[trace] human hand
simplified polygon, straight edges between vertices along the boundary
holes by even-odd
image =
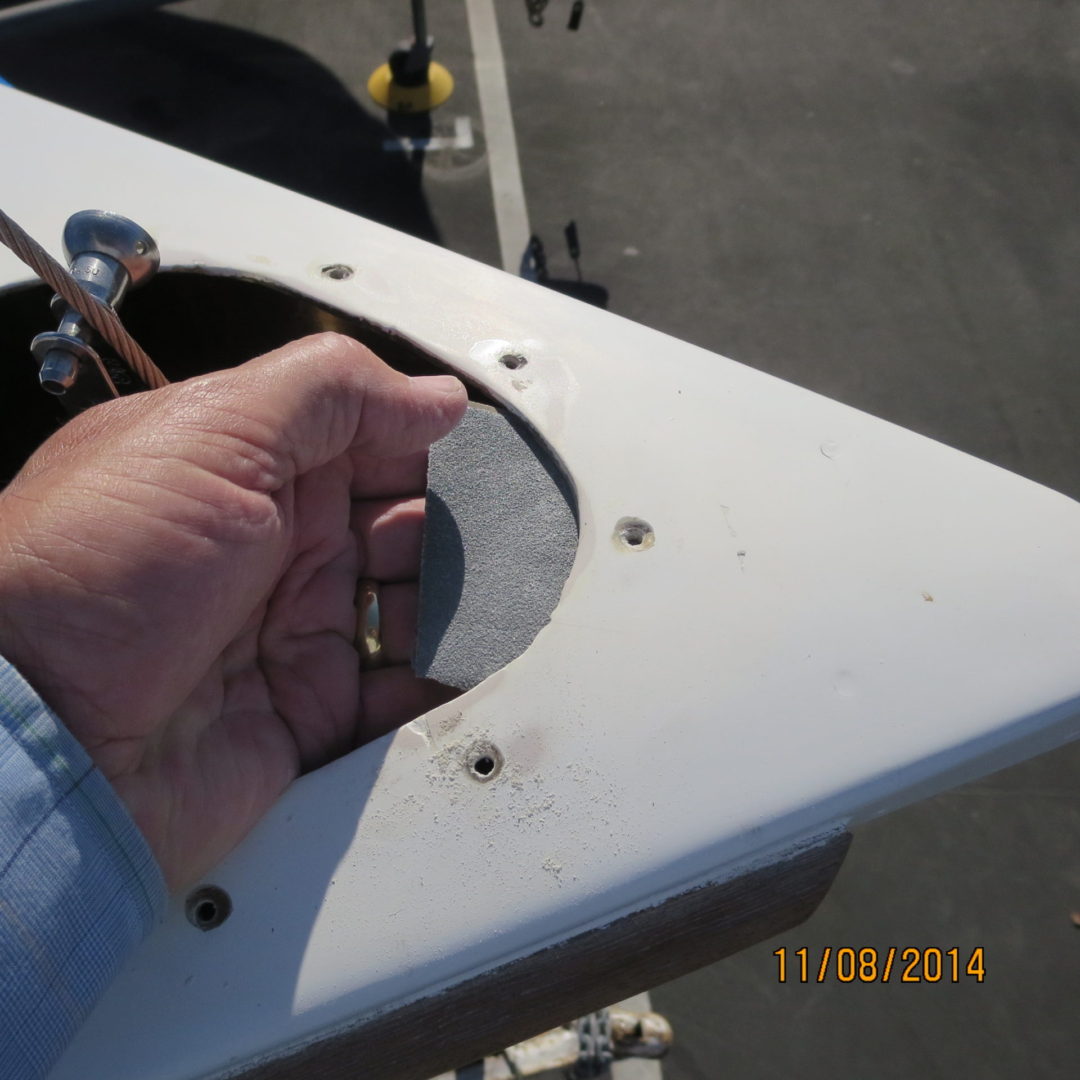
[[[453,691],[414,676],[407,665],[414,637],[427,447],[457,424],[467,403],[463,385],[452,377],[411,379],[392,370],[353,339],[327,334],[304,339],[241,366],[100,405],[71,421],[39,449],[0,496],[0,654],[15,665],[78,738],[129,809],[174,889],[195,880],[241,840],[292,779],[448,700]],[[354,645],[354,590],[360,576],[385,582],[380,601],[383,647],[391,666],[361,673]]]

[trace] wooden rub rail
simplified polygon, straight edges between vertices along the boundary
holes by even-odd
[[[833,882],[851,841],[848,832],[836,832],[792,857],[723,882],[698,887],[470,979],[439,994],[327,1033],[326,1037],[269,1061],[221,1074],[221,1080],[296,1080],[317,1075],[322,1080],[353,1080],[358,1074],[384,1080],[422,1080],[477,1060],[552,1027],[720,959],[796,926],[812,914]]]

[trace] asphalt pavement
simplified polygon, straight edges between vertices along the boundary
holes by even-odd
[[[551,287],[818,391],[1080,498],[1080,182],[1080,3],[1075,0],[819,0],[815,3],[587,0],[579,30],[567,29],[571,0],[550,0],[541,27],[530,24],[524,0],[497,2],[526,223],[540,241]],[[1074,745],[861,827],[837,883],[817,914],[800,929],[654,991],[653,1005],[673,1022],[678,1044],[663,1068],[668,1080],[875,1077],[1071,1078],[1080,1075],[1080,931],[1069,914],[1080,909],[1080,747]],[[487,138],[465,3],[429,0],[437,57],[456,77],[455,95],[432,118],[433,149],[417,156],[365,93],[367,76],[409,28],[407,2],[191,0],[163,10],[0,45],[0,74],[17,86],[195,151],[496,265],[501,261]],[[907,984],[778,981],[777,948],[820,958],[823,948],[955,947],[965,962],[980,948],[985,975]],[[573,221],[581,250],[575,263],[564,230]]]

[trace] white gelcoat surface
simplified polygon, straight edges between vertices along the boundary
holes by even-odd
[[[203,935],[185,921],[180,904],[131,961],[60,1065],[55,1079],[170,1080],[208,1076],[376,1011],[415,998],[703,881],[719,880],[839,824],[856,821],[1054,746],[1077,734],[1080,704],[1080,506],[1061,495],[857,411],[446,251],[10,90],[0,90],[0,113],[8,147],[33,146],[46,129],[81,168],[7,171],[3,207],[55,251],[65,217],[88,206],[119,210],[155,234],[166,266],[197,266],[271,280],[402,333],[521,413],[550,441],[578,490],[581,525],[580,555],[550,624],[521,658],[454,703],[296,783],[251,837],[210,878],[231,893],[236,910],[224,927]],[[479,737],[496,742],[507,764],[495,782],[479,785],[464,771],[464,750]],[[650,522],[657,540],[648,550],[630,551],[614,540],[615,522],[630,515]],[[0,287],[27,281],[22,265],[0,250]],[[345,262],[357,270],[347,282],[322,278],[321,266]],[[527,367],[510,372],[496,362],[506,348],[529,358]]]

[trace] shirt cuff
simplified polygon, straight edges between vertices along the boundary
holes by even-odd
[[[11,665],[0,658],[0,1074],[7,1080],[34,1080],[46,1074],[136,945],[164,914],[167,897],[163,876],[148,845],[109,783],[93,765],[84,749]]]

